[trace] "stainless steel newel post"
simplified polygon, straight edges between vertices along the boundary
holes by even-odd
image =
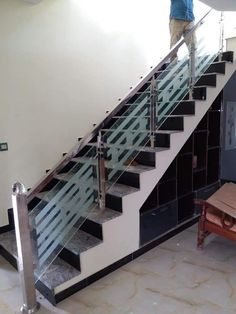
[[[34,275],[33,257],[32,244],[31,245],[30,231],[27,202],[26,190],[23,184],[18,182],[13,185],[12,190],[12,197],[15,228],[17,246],[18,258],[18,271],[20,276],[20,280],[23,296],[23,304],[21,308],[22,313],[32,314],[38,311],[40,306],[36,299],[36,295]]]

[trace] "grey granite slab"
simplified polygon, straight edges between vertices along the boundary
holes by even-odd
[[[147,146],[136,146],[136,147],[132,145],[131,146],[125,145],[127,144],[122,145],[110,144],[105,144],[105,147],[110,148],[114,148],[126,150],[135,151],[142,151],[159,152],[164,150],[168,150],[170,148],[162,147],[156,147],[152,148]],[[87,145],[92,147],[98,145],[95,143],[88,143]]]
[[[116,218],[123,214],[122,213],[117,211],[111,210],[113,209],[106,208],[102,210],[97,206],[96,207],[92,209],[89,213],[86,218],[87,218],[90,220],[100,224],[104,224],[103,223],[115,218]]]
[[[99,239],[79,229],[73,236],[70,240],[65,246],[65,248],[77,255],[103,242]]]
[[[63,283],[80,274],[80,272],[72,266],[67,263],[58,257],[51,263],[51,264],[47,269],[45,273],[41,276],[40,280],[49,288],[51,289]],[[14,231],[10,231],[2,234],[0,234],[0,244],[3,248],[17,259],[17,248],[16,243],[15,232]]]
[[[153,133],[159,134],[158,133],[166,134],[179,133],[184,131],[174,130],[158,130],[158,129]],[[112,128],[108,129],[102,129],[102,131],[107,132],[111,131],[115,131],[117,129],[113,129]],[[148,131],[143,130],[145,131],[139,131],[139,133],[150,133],[149,129]],[[130,130],[129,132],[136,132],[134,129],[134,131]],[[125,129],[124,132],[127,132]],[[120,132],[122,132],[121,130]]]
[[[139,189],[132,187],[124,185],[117,183],[115,183],[107,182],[106,185],[107,194],[111,194],[115,196],[122,197],[139,191]]]
[[[119,166],[118,169],[119,170],[127,172],[140,174],[140,173],[148,171],[155,169],[154,167],[150,167],[150,166],[143,165],[136,163],[135,165]],[[73,158],[73,161],[80,163],[85,163],[89,161],[89,158],[85,157],[81,157],[77,158]],[[112,169],[116,167],[116,165],[115,163],[113,168],[110,164],[110,162],[105,161],[105,164],[106,168]],[[97,163],[97,160],[93,160],[92,163],[94,165],[98,164]]]
[[[151,147],[146,146],[141,148],[138,150],[145,152],[153,152],[155,153],[163,151],[169,150],[169,148],[161,147],[155,147],[153,148]]]
[[[51,264],[47,269],[45,273],[40,277],[40,280],[50,289],[52,289],[73,278],[79,275],[80,273],[79,271],[72,266],[67,263],[63,260],[61,258],[57,257]]]

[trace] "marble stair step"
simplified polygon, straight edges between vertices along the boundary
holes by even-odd
[[[158,133],[163,134],[172,134],[182,132],[184,131],[174,130],[162,130],[158,129],[153,133],[160,134]],[[115,131],[116,129],[111,127],[111,128],[107,129],[109,128],[105,129],[105,128],[100,131],[104,132]],[[138,131],[132,130],[128,130],[130,131],[125,130],[121,130],[118,132],[122,133],[122,132],[126,133],[125,132],[135,133]],[[151,132],[148,130],[144,130],[139,132],[140,133],[145,133],[149,134]]]
[[[146,152],[146,151],[155,153],[163,151],[170,149],[166,147],[154,147],[154,148],[147,146],[136,146],[136,147],[132,145],[126,145],[106,144],[105,142],[104,147],[107,148],[114,148],[126,150],[129,150],[133,152],[138,151],[142,152]],[[97,143],[95,142],[93,143],[88,143],[87,146],[96,147],[97,145]],[[180,130],[177,130],[177,132],[172,132],[174,133],[176,133]],[[110,130],[112,129],[108,129],[108,131]],[[122,131],[125,132],[125,130]],[[116,166],[117,165],[113,166],[116,167]],[[128,131],[131,132],[133,131]]]
[[[86,218],[98,224],[102,224],[108,221],[116,218],[120,216],[122,213],[118,211],[113,210],[109,208],[101,209],[96,205],[89,213]]]
[[[122,197],[126,196],[132,193],[138,192],[139,188],[129,186],[117,183],[106,182],[106,207],[110,209],[115,211],[122,212]],[[44,191],[37,194],[37,198],[41,199],[40,205],[42,202],[42,208],[46,206],[47,202],[51,201],[50,200],[48,195],[53,196],[52,191],[46,192],[48,191]],[[54,177],[60,181],[68,182],[71,178],[73,174],[67,173],[65,174],[59,174]],[[96,191],[98,188],[98,184],[96,179],[94,179],[94,190]],[[144,157],[147,158],[147,156]]]
[[[120,197],[122,197],[135,192],[139,191],[139,189],[121,184],[118,183],[106,182],[106,190],[107,190],[106,194],[111,194]],[[59,180],[65,181],[67,182],[73,177],[74,173],[61,173],[63,174],[58,174],[54,177],[57,178]],[[94,189],[97,190],[98,186],[97,180],[95,178],[94,180]]]
[[[134,167],[133,165],[121,166],[120,165],[119,170],[131,173],[140,174],[144,172],[149,171],[154,169],[154,167],[151,167],[136,163]],[[79,163],[86,163],[89,161],[90,161],[92,165],[97,165],[97,160],[92,160],[88,157],[77,157],[72,159],[72,161]],[[105,163],[106,168],[111,169],[115,168],[111,165],[110,165],[109,161],[106,160]]]
[[[45,286],[50,290],[75,277],[79,275],[81,271],[79,271],[69,264],[60,258],[58,256],[50,265],[42,276],[41,276],[36,285],[38,290],[45,296]],[[0,235],[0,245],[4,251],[2,255],[6,258],[6,253],[10,255],[16,262],[9,261],[13,266],[17,268],[17,250],[15,232],[13,231],[9,231]]]
[[[67,281],[68,281],[77,276],[80,274],[80,271],[71,265],[61,258],[57,257],[51,264],[40,278],[39,280],[41,285],[45,285],[48,289],[53,290],[58,286],[59,286]],[[39,285],[40,284],[36,285],[38,290],[44,295],[45,291],[39,290]]]
[[[80,259],[80,254],[102,243],[103,241],[89,233],[86,232],[80,229],[79,229],[74,232],[74,234],[71,238],[65,245],[63,249],[60,253],[59,256],[65,261],[71,265],[75,268],[80,271],[81,270]]]
[[[163,115],[161,116],[167,118],[178,117],[187,117],[192,114],[186,114],[182,113],[184,114],[173,115],[175,114],[169,114]],[[129,116],[127,115],[123,115],[119,116],[117,115],[112,118],[117,119],[125,119]],[[150,115],[147,115],[142,118],[150,119]],[[139,118],[139,115],[134,115],[131,117],[135,118]]]

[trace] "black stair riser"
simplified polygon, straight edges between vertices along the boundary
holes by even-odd
[[[196,83],[195,86],[211,86],[215,87],[216,86],[216,82],[217,78],[216,79],[216,74],[207,74],[209,75],[204,75],[201,77],[199,79]]]
[[[223,52],[222,59],[223,61],[232,62],[234,61],[234,52],[232,51],[225,51],[227,52]]]
[[[209,67],[205,72],[206,73],[214,73],[225,74],[225,70],[226,66],[225,62],[218,62],[216,63],[212,63]]]
[[[118,174],[114,176],[117,178],[118,177],[120,178],[116,181],[119,183],[123,183],[128,186],[135,187],[139,187],[139,175],[136,174],[138,173],[132,173],[132,171],[126,172],[128,171],[122,170],[118,170],[117,173]],[[94,178],[97,178],[97,168],[94,164],[93,169],[93,174]],[[106,172],[105,175],[106,180],[108,180],[108,177],[109,173],[111,170],[112,169],[106,168],[105,171]],[[109,180],[109,181],[113,182],[115,180]],[[124,179],[125,177],[125,181]],[[132,161],[132,158],[131,159]]]
[[[73,266],[76,269],[80,271],[81,271],[80,260],[80,255],[77,255],[72,252],[66,248],[62,248],[64,249],[60,252],[59,257],[61,258],[69,264]]]
[[[90,146],[86,146],[74,157],[81,157],[85,156],[88,157],[92,157],[96,156],[97,147],[96,146],[92,147]]]
[[[139,178],[138,178],[136,173],[131,173],[133,172],[129,171],[127,178],[131,178],[125,182],[126,184],[127,185],[135,187],[138,185],[139,187]],[[72,170],[76,165],[77,164],[79,165],[79,161],[78,163],[74,162],[70,162],[64,167],[62,172],[59,173],[64,173],[64,174],[68,171]],[[93,165],[93,174],[94,178],[97,178],[97,166]],[[108,175],[111,170],[110,168],[106,168],[106,173],[105,175],[107,181]],[[123,171],[118,171],[119,175],[119,176],[123,173],[126,177],[126,171],[122,170]],[[106,158],[106,150],[104,154],[105,160]],[[108,147],[107,151],[109,149]],[[129,182],[129,180],[130,181],[130,185]],[[133,184],[134,181],[134,186]],[[66,171],[64,170],[68,170]],[[120,180],[119,182],[121,182]]]
[[[125,105],[116,113],[117,116],[121,116],[121,115],[125,114],[125,113],[129,108],[131,106]]]
[[[107,194],[106,195],[106,207],[119,212],[122,212],[122,197],[119,197],[115,195]]]
[[[206,100],[206,87],[194,87],[193,92],[193,99],[198,100]]]
[[[140,152],[135,158],[135,162],[136,160],[139,164],[148,166],[153,167],[155,167],[155,153],[151,152]]]
[[[180,103],[176,102],[176,108],[173,110],[172,108],[171,111],[166,113],[166,115],[182,115],[195,114],[195,105],[194,101],[182,101],[178,102]],[[126,106],[127,110],[129,106]],[[122,115],[122,114],[123,113],[119,114]],[[118,113],[117,116],[119,116]]]
[[[194,115],[195,113],[195,102],[193,101],[182,101],[184,102],[180,102],[177,106],[172,112],[171,115]]]
[[[10,230],[14,230],[15,228],[14,219],[13,208],[9,208],[8,211],[8,218]]]
[[[184,129],[184,121],[183,117],[179,116],[181,117],[173,117],[169,118],[169,117],[164,121],[159,129],[162,130],[174,130],[183,131]]]
[[[161,133],[157,133],[156,135],[155,133],[155,147],[171,148],[170,147],[170,134]]]
[[[58,184],[59,180],[54,178],[43,188],[42,192],[43,191],[47,191],[52,189]]]
[[[160,134],[160,133],[156,135],[156,139],[158,139],[155,143],[155,147],[169,147],[169,138],[168,140],[169,134]],[[145,137],[142,142],[140,142],[139,146],[141,147],[146,146],[150,146],[150,137],[149,135]],[[119,145],[124,145],[124,149],[126,145],[127,144],[123,144],[123,143]],[[111,160],[109,159],[111,158],[107,158],[105,154],[105,159]],[[108,148],[107,148],[108,150],[110,149]],[[129,150],[128,148],[127,150]],[[115,145],[114,146],[115,148]]]
[[[39,280],[38,280],[35,285],[37,290],[53,305],[56,306],[57,302],[56,303],[55,297],[54,290],[49,289],[48,287]]]
[[[87,233],[92,235],[97,238],[101,240],[103,240],[103,238],[102,225],[93,221],[91,221],[88,217],[82,224],[80,227],[80,229]]]
[[[140,186],[140,178],[139,174],[135,173],[128,172],[124,172],[118,171],[117,174],[119,177],[117,181],[117,183],[123,184],[132,187],[139,188]]]
[[[217,57],[215,61],[220,61],[233,62],[234,54],[234,52],[232,51],[225,51],[227,52],[223,52],[221,59],[220,56]]]
[[[16,270],[18,269],[17,260],[17,259],[0,245],[0,256],[3,256]]]

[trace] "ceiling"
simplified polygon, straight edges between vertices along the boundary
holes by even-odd
[[[202,2],[217,10],[224,11],[236,11],[236,0],[203,0],[199,0]]]

